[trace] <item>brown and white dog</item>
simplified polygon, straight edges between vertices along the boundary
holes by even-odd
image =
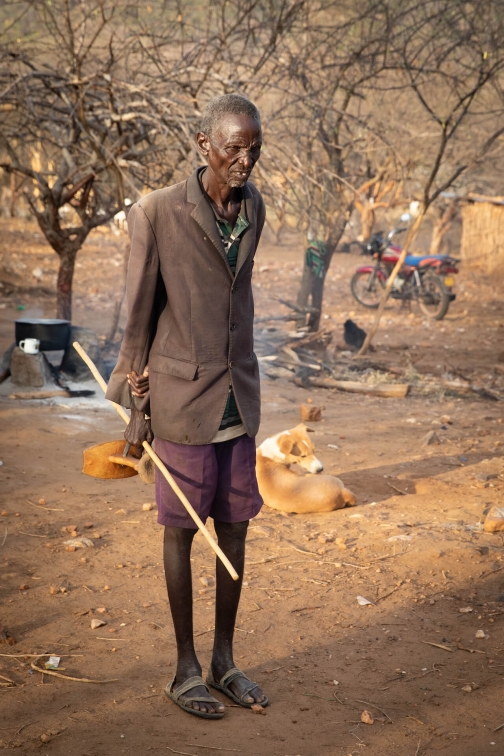
[[[277,434],[267,439],[258,447],[256,457],[259,489],[266,505],[277,510],[293,513],[317,513],[328,512],[356,504],[356,498],[352,492],[344,487],[342,481],[332,475],[319,475],[324,466],[314,453],[314,446],[308,435],[308,429],[303,423],[294,428]],[[290,465],[295,463],[307,470],[309,474],[299,474],[289,469]]]

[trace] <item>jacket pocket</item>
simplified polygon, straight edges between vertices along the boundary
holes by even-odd
[[[149,357],[149,371],[171,375],[180,378],[191,381],[196,379],[198,364],[168,356],[162,355],[158,353],[151,353]]]

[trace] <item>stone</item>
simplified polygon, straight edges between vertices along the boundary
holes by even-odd
[[[103,620],[95,618],[93,618],[92,620],[91,618],[90,626],[93,630],[106,625],[107,623]]]
[[[300,404],[300,412],[301,420],[306,421],[320,421],[322,417],[322,407],[316,406],[312,404]]]
[[[375,722],[372,715],[368,710],[364,710],[361,714],[361,722],[366,724],[371,725]]]
[[[78,341],[96,365],[101,374],[105,373],[98,338],[96,334],[92,329],[76,326],[71,326],[70,332],[69,345],[65,352],[61,366],[61,371],[69,376],[73,381],[84,381],[92,379],[92,375],[89,369],[75,350],[72,345],[74,341]]]
[[[0,374],[10,369],[10,366],[13,352],[16,347],[16,342],[13,342],[9,347],[4,353],[2,359],[0,363]]]
[[[490,510],[487,515],[484,524],[484,532],[491,533],[504,531],[504,507],[493,506]]]
[[[21,348],[15,347],[13,351],[10,364],[11,378],[14,383],[19,386],[42,387],[48,384],[54,385],[51,370],[47,359],[43,353],[39,353],[34,355],[25,353]]]
[[[439,437],[436,432],[433,430],[427,433],[421,440],[422,446],[428,446],[434,444],[440,444],[441,442]]]

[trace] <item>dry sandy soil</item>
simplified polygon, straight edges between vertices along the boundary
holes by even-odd
[[[417,387],[403,400],[299,388],[287,380],[263,380],[263,418],[258,440],[299,423],[299,404],[309,398],[325,408],[313,438],[328,472],[338,475],[358,495],[357,507],[323,515],[283,516],[266,507],[250,527],[245,584],[236,633],[236,662],[265,688],[271,702],[264,717],[230,705],[223,721],[209,722],[184,714],[162,692],[174,672],[175,648],[161,565],[161,534],[154,511],[142,511],[143,503],[153,501],[153,489],[136,478],[117,482],[96,480],[80,474],[82,449],[122,435],[121,421],[101,398],[25,402],[8,399],[9,383],[3,383],[0,401],[2,444],[0,476],[0,618],[17,640],[17,645],[0,647],[0,747],[5,753],[77,756],[238,753],[244,756],[422,756],[439,752],[446,756],[481,756],[504,753],[504,566],[501,535],[485,535],[481,526],[488,507],[501,502],[504,488],[504,407],[474,394],[451,396],[440,388],[426,395]],[[501,281],[462,270],[456,300],[443,323],[430,323],[391,304],[376,340],[374,359],[407,369],[412,377],[458,371],[481,385],[499,390],[502,379],[503,294]],[[11,343],[19,304],[29,313],[52,316],[55,259],[31,224],[3,222],[0,237],[0,352]],[[75,323],[106,333],[115,299],[120,294],[124,238],[98,232],[82,250],[76,276]],[[262,246],[255,275],[257,315],[282,312],[272,296],[295,297],[302,248],[295,242],[281,247]],[[213,573],[213,558],[203,539],[197,535],[193,554],[196,640],[204,670],[211,654],[214,605],[214,587],[204,585]],[[351,301],[349,279],[360,258],[338,255],[327,280],[326,324],[339,342],[344,321],[349,315],[366,329],[372,316]],[[30,653],[61,655],[61,675],[102,681],[95,684],[58,678],[32,670]],[[67,525],[93,540],[93,546],[70,553],[64,546]],[[421,438],[435,428],[441,443],[424,447]],[[364,709],[373,714],[373,725],[360,722]],[[103,618],[107,625],[92,631],[92,618]],[[40,266],[44,278],[37,282],[30,271]],[[372,604],[360,607],[357,596],[366,597]]]

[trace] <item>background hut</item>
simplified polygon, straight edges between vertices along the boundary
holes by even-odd
[[[479,195],[467,195],[462,206],[462,223],[461,256],[465,263],[483,268],[486,272],[492,272],[498,269],[504,270],[504,197],[487,197]]]

